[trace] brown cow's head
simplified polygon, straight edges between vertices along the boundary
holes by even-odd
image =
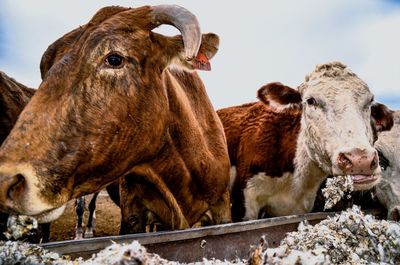
[[[188,69],[208,69],[207,58],[211,58],[216,52],[219,38],[213,34],[201,35],[197,19],[186,9],[176,6],[161,5],[153,7],[147,6],[135,9],[116,7],[102,8],[89,23],[69,33],[50,46],[43,57],[41,65],[43,81],[35,95],[24,110],[11,133],[0,150],[0,208],[19,213],[34,215],[40,214],[59,206],[71,199],[100,189],[120,176],[134,165],[148,161],[158,154],[163,145],[168,122],[169,108],[168,96],[164,83],[166,68],[172,64]],[[182,36],[168,37],[151,31],[161,24],[170,24],[181,30]]]
[[[306,77],[306,81],[296,90],[278,83],[271,83],[261,88],[258,92],[258,97],[266,104],[280,111],[293,109],[302,111],[302,126],[298,141],[297,164],[302,164],[304,159],[310,159],[327,175],[352,175],[355,189],[369,189],[378,182],[381,174],[377,153],[372,144],[376,138],[376,131],[389,130],[393,124],[392,112],[385,106],[374,102],[373,95],[366,84],[353,73],[348,70],[343,64],[335,62],[318,66],[311,74]],[[307,158],[299,157],[299,150],[305,151]]]

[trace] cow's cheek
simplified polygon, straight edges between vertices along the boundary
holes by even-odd
[[[331,141],[332,128],[331,127],[324,117],[322,111],[315,110],[310,113],[307,113],[306,119],[307,129],[307,139],[308,141],[307,146],[313,154],[314,156],[318,156],[317,159],[319,161],[329,161],[332,155],[337,143],[335,141]]]

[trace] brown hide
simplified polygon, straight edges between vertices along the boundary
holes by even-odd
[[[228,148],[232,166],[236,166],[237,176],[233,184],[232,197],[233,202],[232,213],[233,220],[240,221],[244,214],[243,195],[242,191],[245,186],[248,179],[259,172],[266,172],[267,175],[280,177],[284,172],[293,172],[294,168],[293,160],[295,155],[296,147],[296,141],[300,126],[301,111],[297,110],[290,110],[283,112],[276,112],[261,102],[256,102],[238,106],[226,108],[217,111],[218,114],[223,124],[227,140]]]
[[[191,226],[200,220],[204,212],[192,209],[202,209],[206,206],[205,202],[220,193],[219,189],[227,183],[221,183],[219,178],[204,180],[210,184],[208,187],[198,181],[202,178],[202,174],[206,173],[210,176],[217,176],[219,170],[226,170],[225,165],[220,163],[226,159],[222,154],[216,157],[209,157],[208,153],[221,153],[217,150],[226,149],[225,143],[219,142],[221,135],[210,133],[216,130],[215,125],[207,124],[206,120],[211,120],[214,114],[199,109],[202,115],[210,116],[206,119],[196,120],[205,133],[209,133],[208,138],[191,144],[193,137],[200,139],[196,135],[196,130],[192,123],[193,119],[192,114],[183,109],[180,100],[181,92],[171,88],[168,92],[171,103],[170,107],[173,113],[169,129],[170,135],[167,140],[175,148],[163,150],[159,156],[147,165],[163,178],[154,180],[140,178],[140,174],[134,172],[136,176],[129,175],[122,179],[121,186],[125,188],[121,191],[121,205],[122,217],[121,233],[142,232],[149,220],[143,220],[146,216],[146,209],[156,214],[160,221],[170,229],[180,227],[179,220],[175,218],[181,214],[178,212],[171,216],[167,203],[163,198],[169,189],[180,191],[177,200],[183,199],[191,203],[185,204],[179,203],[183,213],[189,221],[187,225]],[[172,86],[172,80],[176,79],[189,94],[193,86],[199,88],[203,86],[199,78],[195,75],[179,71],[171,71],[173,79],[167,78],[166,83]],[[222,212],[218,209],[231,202],[227,190],[219,201],[211,206],[212,218],[218,223],[228,221],[227,212]],[[193,107],[202,106],[206,109],[211,108],[210,102],[204,102],[205,90],[201,89],[193,95],[189,104]],[[200,146],[208,142],[220,143],[209,147],[207,153],[202,153]],[[194,199],[197,192],[209,198],[203,201]],[[162,185],[153,183],[162,181],[169,187],[161,190]],[[176,178],[175,174],[180,174],[181,178]],[[137,208],[137,212],[131,210]],[[169,172],[177,172],[172,174]]]
[[[33,95],[35,91],[34,89],[25,86],[6,75],[4,72],[0,71],[0,114],[1,112],[0,121],[0,145],[8,135],[13,127],[20,113],[25,106]],[[2,233],[5,229],[7,224],[8,214],[0,212],[0,239],[5,240],[5,239]]]
[[[77,28],[66,34],[62,37],[50,45],[46,50],[41,59],[40,66],[41,76],[43,80],[50,68],[64,56],[79,39],[84,32],[87,27],[90,27],[90,25],[85,25]],[[117,6],[112,6],[103,8],[96,13],[95,17],[91,20],[90,24],[97,25],[113,15],[126,10],[126,8]]]
[[[150,199],[144,206],[154,211],[162,221],[174,228],[183,228],[195,223],[206,211],[210,210],[216,223],[230,221],[230,213],[228,187],[229,179],[229,161],[222,126],[210,103],[204,87],[197,73],[180,70],[171,70],[167,68],[171,63],[193,70],[183,54],[187,52],[181,36],[167,37],[149,31],[160,23],[154,20],[153,6],[134,9],[122,9],[107,16],[102,9],[89,23],[66,35],[70,46],[57,41],[43,57],[41,68],[44,79],[37,92],[24,111],[0,152],[0,186],[4,189],[10,188],[9,197],[1,196],[0,205],[8,211],[36,215],[59,206],[69,200],[99,190],[120,177],[124,177],[129,185],[135,185],[135,178],[143,178],[151,186],[155,198],[159,193],[164,205],[154,205]],[[217,37],[213,34],[203,35],[203,45],[215,47]],[[123,57],[122,66],[114,67],[108,62],[110,54]],[[206,54],[211,59],[216,50]],[[33,200],[39,203],[26,203]],[[40,135],[35,133],[40,129]],[[125,198],[121,198],[122,205]]]
[[[117,191],[118,183],[114,183],[106,188],[115,203],[121,207],[122,211],[122,218],[121,233],[125,234],[129,233],[144,232],[146,224],[155,220],[146,220],[149,212],[158,213],[157,222],[164,220],[169,220],[164,224],[166,228],[170,229],[174,228],[174,225],[170,226],[170,209],[177,211],[174,216],[182,216],[182,213],[177,206],[175,198],[171,195],[168,189],[160,190],[163,184],[159,179],[155,180],[157,184],[145,180],[139,175],[132,177],[134,175],[131,171],[129,180],[121,179],[123,189],[121,190],[122,204],[119,203],[120,199],[119,195]],[[43,79],[54,63],[62,59],[72,45],[77,41],[87,25],[74,30],[64,35],[63,37],[51,44],[44,54],[41,61],[41,69]],[[214,56],[218,49],[218,38],[213,34],[207,34],[202,36],[202,43],[198,52],[210,59]],[[99,23],[103,21],[113,14],[126,10],[125,8],[119,7],[106,7],[99,11],[90,24]],[[197,78],[193,78],[186,74],[179,74],[180,71],[173,71],[180,83],[185,87],[192,87],[203,86],[201,81]],[[167,206],[164,198],[154,199],[161,194],[168,194],[168,201],[171,205]],[[227,193],[222,203],[228,203],[229,199]],[[197,102],[194,104],[205,104],[202,102]],[[215,219],[218,220],[222,217],[216,216]],[[197,214],[193,219],[198,219]]]
[[[33,95],[35,91],[34,89],[26,87],[13,79],[9,77],[3,72],[0,71],[0,109],[1,113],[0,122],[0,143],[2,143],[8,135],[13,127],[19,115],[25,106]]]

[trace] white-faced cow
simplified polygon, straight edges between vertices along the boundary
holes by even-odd
[[[348,174],[353,178],[355,189],[360,190],[372,188],[379,180],[381,172],[378,163],[378,155],[372,145],[374,140],[376,127],[371,125],[371,119],[381,126],[382,130],[390,128],[393,122],[391,112],[383,105],[374,103],[372,94],[366,84],[340,62],[334,62],[316,66],[315,70],[305,78],[305,82],[296,90],[278,83],[270,83],[259,89],[258,94],[260,101],[239,106],[227,108],[218,111],[225,130],[232,167],[231,181],[233,206],[232,210],[233,220],[242,220],[257,219],[260,210],[263,206],[269,216],[277,216],[310,212],[314,203],[316,193],[321,183],[327,176]],[[378,112],[385,115],[373,115]]]
[[[201,81],[196,72],[190,70],[208,67],[206,63],[216,52],[198,53],[201,44],[215,46],[219,38],[213,34],[201,34],[197,20],[193,14],[182,7],[162,5],[161,6],[133,8],[111,7],[100,9],[89,23],[67,34],[69,43],[60,47],[61,53],[54,49],[54,63],[47,72],[39,88],[20,116],[16,124],[0,150],[0,207],[9,212],[36,216],[45,214],[75,198],[98,191],[121,176],[125,182],[122,188],[135,188],[136,178],[146,182],[158,207],[143,201],[145,207],[172,228],[186,228],[197,222],[207,211],[211,211],[215,223],[230,222],[229,181],[229,159],[222,125],[211,104]],[[152,32],[154,28],[162,24],[170,24],[179,29],[182,35],[169,37]],[[130,207],[121,203],[123,218],[129,219]]]
[[[388,131],[380,132],[377,140],[374,145],[378,152],[379,162],[382,172],[381,180],[370,192],[360,191],[353,192],[349,198],[345,197],[335,205],[328,211],[341,211],[350,208],[354,205],[359,205],[363,210],[371,209],[384,208],[387,212],[387,218],[393,220],[400,221],[400,215],[400,150],[400,111],[393,112],[394,123],[392,128]],[[325,200],[320,189],[319,189],[313,211],[323,211],[324,209]],[[377,129],[379,130],[380,125],[376,124]],[[324,182],[321,188],[325,187]]]

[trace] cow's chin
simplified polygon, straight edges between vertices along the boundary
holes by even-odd
[[[352,178],[353,182],[353,186],[355,191],[368,190],[372,188],[377,184],[379,183],[381,177],[380,174],[376,174],[372,175],[350,175]]]
[[[39,214],[31,216],[37,219],[38,223],[48,223],[53,221],[59,218],[63,213],[66,207],[66,204],[65,204],[61,206],[61,207],[46,211],[43,212]]]

